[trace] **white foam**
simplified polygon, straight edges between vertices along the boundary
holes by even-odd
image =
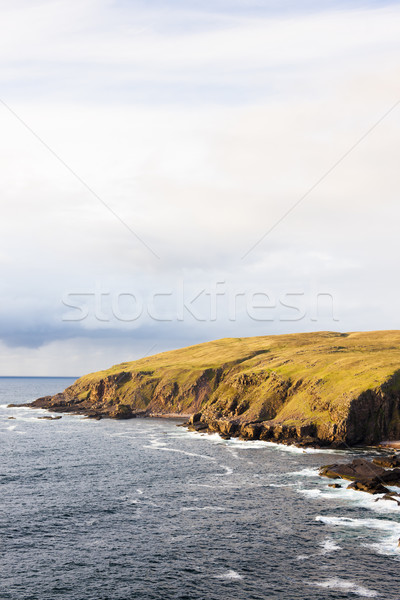
[[[266,445],[268,447],[285,452],[289,452],[293,453],[300,454],[304,453],[304,449],[293,445],[289,445],[281,444],[274,442],[270,442],[264,441],[266,442],[260,442]]]
[[[307,497],[312,498],[316,498],[321,497],[322,494],[320,490],[318,489],[301,489],[301,488],[295,491],[302,494]]]
[[[322,548],[322,554],[326,554],[337,551],[342,549],[335,541],[330,538],[327,538],[327,539],[321,542],[320,545]]]
[[[366,528],[379,530],[392,532],[396,532],[397,537],[400,537],[400,524],[395,521],[384,519],[359,519],[347,517],[338,517],[317,515],[316,520],[328,525],[334,525],[352,528]]]
[[[237,452],[234,448],[227,446],[227,451],[236,459],[241,460],[241,456],[240,458]]]
[[[166,442],[161,441],[159,438],[155,438],[157,439],[149,439],[150,447],[158,448],[162,448],[167,446]]]
[[[232,570],[228,570],[226,573],[219,575],[213,576],[218,579],[231,580],[240,580],[244,578],[240,575],[240,574],[235,571],[231,569]]]
[[[386,533],[386,535],[377,542],[362,544],[366,547],[369,547],[379,554],[395,557],[400,559],[400,550],[398,543],[400,536],[400,523],[385,519],[356,519],[345,517],[316,516],[316,520],[326,524],[355,529],[360,529],[365,528]]]
[[[198,511],[217,512],[223,512],[227,509],[226,508],[218,506],[208,506],[200,507],[195,506],[191,507],[184,507],[180,510],[187,512],[185,511]]]
[[[379,513],[384,514],[391,513],[400,514],[400,506],[394,501],[383,499],[384,494],[378,494],[372,495],[365,492],[349,489],[346,486],[341,488],[333,489],[330,488],[321,492],[320,497],[323,498],[332,500],[338,500]]]
[[[375,597],[379,594],[375,590],[371,590],[355,583],[350,581],[338,578],[332,578],[325,581],[317,582],[309,582],[309,586],[310,585],[322,588],[338,590],[349,592],[359,596],[371,598]]]
[[[16,425],[11,425],[7,427],[6,430],[11,431],[15,430],[16,429]]]
[[[303,468],[302,470],[293,472],[287,473],[287,475],[292,476],[296,476],[315,477],[319,477],[319,470],[316,468]]]
[[[366,547],[373,549],[376,553],[381,555],[390,556],[400,559],[400,554],[399,539],[397,534],[387,537],[379,542],[376,543],[362,544]]]
[[[269,487],[279,488],[288,487],[294,487],[298,484],[294,483],[288,483],[284,484],[284,483],[279,484],[275,483],[271,483],[269,484],[265,484]]]
[[[180,453],[185,455],[205,459],[203,460],[215,461],[216,459],[212,457],[205,455],[190,452],[179,449],[166,447],[163,443],[159,443],[153,442],[155,443],[151,445],[147,445],[143,446],[144,448],[161,451]]]

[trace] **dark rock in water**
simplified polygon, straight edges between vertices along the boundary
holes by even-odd
[[[132,409],[129,405],[123,404],[118,404],[115,408],[110,414],[110,417],[116,419],[128,419],[132,418],[136,416],[132,411]]]
[[[335,488],[335,489],[339,488],[343,488],[341,487],[343,486],[337,483],[332,483],[327,485],[329,486],[327,487]]]
[[[296,445],[300,447],[307,447],[320,448],[323,446],[322,445],[319,439],[315,437],[310,436],[306,436],[306,437],[297,442]]]
[[[388,469],[387,470],[373,462],[363,459],[354,459],[351,463],[326,465],[320,469],[320,475],[335,479],[339,478],[348,479],[354,481],[346,487],[348,489],[366,492],[372,494],[385,494],[384,499],[388,499],[398,501],[396,497],[400,495],[390,491],[385,485],[396,485],[400,486],[400,468]],[[330,484],[330,487],[341,486],[337,484]]]
[[[203,431],[208,430],[208,426],[207,423],[201,422],[195,422],[194,424],[190,425],[189,424],[189,429],[193,431]]]
[[[356,459],[349,463],[340,463],[323,466],[320,470],[320,475],[335,479],[340,478],[352,480],[366,479],[381,476],[386,473],[385,469],[379,466],[374,464],[370,461],[363,459]]]
[[[378,499],[374,501],[387,500],[393,501],[396,502],[400,507],[400,494],[398,494],[394,492],[388,492],[390,493],[386,493],[382,498],[378,498]]]
[[[390,492],[379,480],[379,478],[374,478],[372,479],[366,479],[355,481],[348,485],[346,489],[351,489],[355,490],[362,491],[372,494],[380,494],[384,493],[385,494]]]
[[[43,420],[49,420],[53,421],[54,420],[58,420],[62,418],[62,416],[54,416],[56,417],[48,416],[41,416],[36,418]]]
[[[15,420],[15,417],[11,416],[7,418],[10,420]]]
[[[392,455],[393,456],[374,458],[372,462],[375,464],[384,468],[393,468],[400,467],[400,456]]]

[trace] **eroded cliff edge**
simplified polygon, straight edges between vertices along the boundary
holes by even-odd
[[[194,429],[217,431],[225,435],[247,438],[334,446],[378,443],[384,440],[400,439],[400,331],[379,331],[342,334],[331,332],[225,339],[160,354],[120,365],[82,377],[60,394],[35,400],[30,406],[47,408],[57,412],[75,412],[95,417],[129,418],[136,416],[181,416],[187,418]]]

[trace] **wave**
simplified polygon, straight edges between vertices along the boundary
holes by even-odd
[[[384,494],[378,494],[372,495],[365,492],[349,489],[346,487],[335,489],[301,489],[296,490],[300,493],[311,498],[316,498],[332,500],[338,500],[362,508],[383,514],[391,513],[400,514],[400,506],[394,501],[383,499]]]
[[[319,477],[319,472],[318,468],[304,468],[299,471],[291,472],[287,473],[288,476],[296,476],[315,477]]]
[[[352,593],[353,594],[367,598],[373,598],[378,596],[378,592],[372,590],[353,582],[335,577],[324,581],[316,582],[307,582],[309,585],[322,588],[338,590]]]
[[[264,484],[268,487],[279,488],[290,487],[294,487],[298,484],[294,483],[271,483],[267,484]]]
[[[398,533],[398,537],[400,537],[400,523],[391,520],[379,519],[361,519],[346,517],[338,517],[319,515],[315,519],[318,521],[328,525],[334,525],[352,528],[367,528],[393,532],[395,529]]]
[[[219,575],[214,576],[214,578],[228,580],[239,580],[243,579],[243,578],[240,574],[235,571],[231,569],[226,572],[226,573]]]
[[[5,409],[12,411],[16,410],[19,411],[33,412],[31,411],[48,413],[49,411],[46,409],[41,408],[29,407],[23,405],[19,406],[17,405],[10,407],[9,408],[9,404],[0,404],[0,408]]]
[[[322,493],[319,489],[304,489],[300,488],[296,490],[296,491],[307,497],[312,498],[317,498],[321,497]]]
[[[368,547],[375,551],[376,553],[381,555],[394,557],[400,559],[400,550],[398,544],[398,538],[397,534],[388,537],[379,541],[381,542],[363,544],[364,547]]]
[[[194,506],[192,507],[182,507],[181,510],[185,512],[190,511],[203,511],[218,512],[222,512],[226,511],[226,507],[216,506],[208,506],[200,507]]]
[[[394,557],[400,559],[400,550],[399,546],[400,532],[400,523],[395,521],[382,519],[358,519],[346,517],[336,517],[324,516],[318,515],[316,520],[329,525],[355,529],[361,529],[363,528],[383,532],[387,534],[377,542],[369,543],[364,543],[363,546],[370,548],[379,554]]]
[[[200,458],[210,461],[215,462],[216,458],[205,455],[195,453],[175,448],[171,448],[167,447],[162,443],[156,443],[151,441],[151,445],[146,445],[142,447],[149,449],[161,451],[172,452],[178,453],[193,457]]]

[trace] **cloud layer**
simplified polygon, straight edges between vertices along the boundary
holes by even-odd
[[[170,11],[157,4],[94,2],[13,3],[2,7],[0,30],[3,48],[0,75],[5,105],[0,105],[0,158],[3,169],[0,191],[2,205],[0,262],[1,276],[0,326],[2,374],[78,374],[147,353],[223,336],[238,336],[318,329],[365,329],[398,328],[397,299],[399,189],[397,157],[400,122],[400,106],[373,127],[398,100],[400,6],[396,3],[383,6],[331,3],[330,10],[319,11],[310,3],[301,3],[303,10],[280,4],[219,3],[212,8],[174,4]],[[284,220],[279,220],[370,128],[374,128],[351,152]],[[160,258],[156,258],[128,229],[133,230]],[[64,161],[64,165],[41,143],[38,137]],[[72,298],[82,311],[65,306]],[[142,307],[141,317],[134,318],[138,302]]]

